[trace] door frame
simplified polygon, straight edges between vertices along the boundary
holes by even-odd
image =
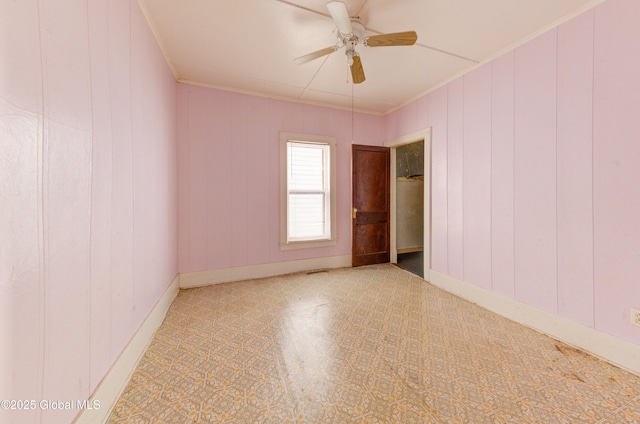
[[[396,148],[405,145],[424,140],[424,238],[423,242],[424,248],[424,279],[428,281],[430,279],[431,259],[431,127],[430,127],[405,135],[384,143],[384,146],[390,148],[390,231],[390,261],[397,264],[397,234],[396,227],[397,223],[396,174]]]

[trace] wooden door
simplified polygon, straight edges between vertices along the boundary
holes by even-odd
[[[373,146],[352,145],[352,263],[354,267],[358,266],[390,262],[390,148]]]

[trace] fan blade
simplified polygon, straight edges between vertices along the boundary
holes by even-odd
[[[366,37],[363,43],[367,46],[371,47],[386,46],[409,46],[414,44],[417,40],[417,33],[414,31],[409,31],[405,32],[393,33]]]
[[[294,64],[300,65],[308,62],[315,59],[332,53],[338,50],[339,46],[332,46],[308,54],[294,59]]]
[[[351,65],[351,69],[352,79],[354,84],[359,84],[365,81],[365,76],[362,64],[359,55],[355,54],[353,57],[353,64]]]
[[[353,33],[351,22],[346,6],[343,2],[339,1],[331,1],[326,5],[330,13],[340,32],[345,35]]]

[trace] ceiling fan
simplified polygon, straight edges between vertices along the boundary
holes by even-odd
[[[358,18],[350,18],[345,4],[341,1],[331,1],[326,4],[330,14],[337,26],[338,30],[338,42],[336,45],[319,50],[294,59],[294,63],[300,65],[310,61],[333,53],[344,46],[346,50],[345,54],[351,70],[352,78],[354,84],[359,84],[365,81],[365,76],[361,60],[358,53],[355,48],[359,44],[369,47],[396,46],[409,46],[414,44],[417,40],[417,35],[415,31],[410,31],[369,36],[364,37],[365,27],[362,21]]]

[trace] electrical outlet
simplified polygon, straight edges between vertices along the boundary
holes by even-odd
[[[632,325],[640,327],[640,310],[632,308],[631,311],[630,317],[631,323]]]

